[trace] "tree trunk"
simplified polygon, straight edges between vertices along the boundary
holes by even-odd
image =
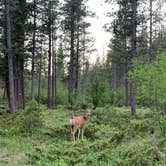
[[[35,91],[34,76],[34,66],[35,56],[36,42],[36,0],[33,0],[33,37],[32,44],[33,42],[32,55],[32,68],[31,72],[32,76],[31,89],[32,101],[35,97]]]
[[[14,86],[14,82],[13,65],[13,57],[11,49],[11,32],[10,15],[10,0],[5,0],[5,9],[6,25],[6,34],[7,32],[6,36],[7,46],[8,54],[7,52],[8,58],[8,71],[9,87],[9,104],[10,112],[14,114],[16,110],[15,103]]]
[[[70,34],[70,57],[69,72],[69,82],[68,86],[69,98],[69,103],[72,104],[72,100],[71,98],[74,88],[75,83],[74,76],[75,72],[74,74],[74,68],[75,62],[74,64],[75,58],[74,44],[75,42],[74,43],[75,28],[74,9],[74,4],[72,4],[71,15],[71,23],[70,27],[71,25]],[[72,3],[74,3],[73,1]]]
[[[152,19],[153,14],[152,11],[153,13],[152,9],[153,11],[152,6],[152,1],[154,0],[150,0],[150,16],[149,14],[150,18],[150,22],[149,29],[150,27],[149,36],[149,63],[151,63],[153,59],[152,48],[152,21],[153,17]]]
[[[49,43],[48,58],[48,84],[47,99],[47,107],[50,108],[51,108],[51,59],[52,55],[51,50],[51,42],[52,38],[51,40],[52,37],[51,32],[51,18],[49,18],[49,24],[48,28],[50,29],[48,29],[49,35]]]
[[[83,93],[83,89],[84,90],[86,86],[85,83],[87,83],[87,75],[86,77],[87,72],[86,69],[87,65],[86,67],[87,62],[86,64],[87,60],[85,55],[86,53],[85,38],[86,38],[85,25],[83,25],[82,32],[82,45],[81,43],[82,47],[82,59],[81,57],[82,61],[82,76],[83,76],[80,82],[80,88]]]
[[[25,34],[25,30],[26,12],[26,0],[19,0],[18,11],[20,15],[21,19],[16,22],[16,26],[20,29],[19,30],[16,35],[16,42],[17,46],[20,50],[16,52],[16,57],[15,81],[15,89],[16,103],[16,107],[19,108],[23,109],[25,106],[24,88],[24,48]]]
[[[126,57],[125,62],[125,81],[124,79],[125,85],[125,106],[128,106],[129,104],[129,100],[128,102],[129,98],[128,91],[129,93],[128,82],[127,76],[128,70],[128,61]]]
[[[77,92],[78,91],[78,87],[79,73],[79,43],[80,45],[79,40],[79,31],[78,29],[77,36],[77,45],[76,58],[76,74],[75,87],[75,91]]]
[[[130,100],[131,110],[131,114],[134,116],[136,113],[136,101],[135,96],[136,94],[135,93],[136,89],[134,80],[133,79],[130,83]]]
[[[112,86],[113,90],[116,90],[117,88],[117,70],[116,63],[114,62],[112,62],[112,69],[113,75],[112,82]]]
[[[55,51],[56,45],[56,40],[54,36],[54,33],[52,33],[52,106],[55,106],[56,102],[56,49]],[[55,44],[54,42],[55,39]]]
[[[137,19],[137,15],[136,17],[137,11],[137,0],[133,0],[132,7],[132,29],[131,44],[131,48],[132,58],[135,58],[137,54],[136,49],[136,35]],[[136,91],[135,82],[134,80],[131,80],[130,85],[130,100],[131,110],[131,114],[134,115],[136,114],[136,106],[135,91]],[[131,70],[133,70],[133,66],[131,66]]]
[[[42,63],[42,55],[43,51],[42,50],[43,50],[42,45],[41,43],[41,50],[40,56],[39,69],[39,74],[38,78],[39,76],[38,83],[38,103],[40,103],[40,99],[41,85],[41,77]]]
[[[24,91],[24,78],[23,74],[24,70],[24,62],[23,57],[19,57],[22,55],[18,54],[16,55],[17,57],[16,65],[17,69],[16,67],[15,78],[15,92],[16,104],[16,108],[18,108],[23,109],[25,106]]]
[[[127,52],[127,37],[125,37],[124,40],[124,51],[127,56],[125,57],[124,62],[124,81],[125,93],[124,97],[125,101],[124,99],[125,102],[125,106],[128,106],[129,104],[129,93],[128,95],[129,91],[129,85],[127,76],[128,72],[129,68],[128,70],[129,66],[128,68],[129,65],[128,62],[129,64],[128,59],[128,54],[126,54]]]

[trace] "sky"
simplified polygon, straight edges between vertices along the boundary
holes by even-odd
[[[90,11],[95,12],[96,16],[93,18],[88,18],[88,20],[91,24],[91,26],[89,29],[89,30],[94,38],[95,38],[95,41],[94,45],[96,49],[96,53],[95,51],[90,57],[90,61],[91,63],[95,63],[97,57],[99,57],[101,58],[107,53],[109,41],[111,37],[111,33],[105,32],[104,28],[103,27],[105,24],[110,22],[111,21],[110,18],[107,17],[106,14],[110,9],[110,5],[104,3],[104,0],[87,0],[89,1],[85,4],[88,6]]]
[[[86,3],[86,5],[90,8],[88,9],[96,14],[96,17],[94,18],[88,18],[88,20],[91,24],[90,31],[92,35],[95,39],[95,41],[94,45],[97,51],[93,53],[90,57],[90,61],[91,63],[95,63],[96,59],[99,57],[102,59],[106,54],[108,50],[108,45],[111,38],[112,37],[111,32],[105,32],[104,28],[102,27],[107,23],[112,23],[110,22],[114,19],[106,16],[107,12],[111,12],[117,10],[117,5],[113,4],[111,5],[104,2],[106,0],[88,0]],[[159,2],[162,2],[162,6],[161,11],[165,12],[166,10],[166,0],[162,0]],[[153,3],[153,5],[153,10],[156,10],[154,9],[155,7]],[[165,25],[165,23],[163,20],[163,24]]]

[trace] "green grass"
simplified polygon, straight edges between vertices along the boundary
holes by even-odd
[[[93,112],[92,117],[85,130],[85,139],[74,142],[70,142],[70,134],[69,119],[73,112],[60,107],[55,110],[47,110],[42,112],[43,124],[29,131],[25,130],[21,127],[24,121],[23,117],[28,115],[21,112],[14,116],[9,114],[3,113],[0,116],[0,165],[15,166],[31,165],[48,166],[56,165],[61,166],[75,165],[80,166],[88,165],[97,166],[109,166],[107,165],[115,166],[150,165],[164,165],[166,156],[166,139],[160,132],[158,128],[153,122],[153,114],[150,109],[138,109],[137,116],[135,117],[131,117],[129,108],[124,107],[118,108],[113,108],[108,106],[104,108],[98,108]],[[76,114],[83,114],[83,111],[77,111]],[[150,134],[152,129],[154,130],[154,134]]]

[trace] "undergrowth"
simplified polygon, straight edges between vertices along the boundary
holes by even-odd
[[[0,116],[0,165],[29,165],[50,166],[54,165],[61,166],[67,166],[71,165],[82,166],[86,165],[93,166],[121,166],[164,165],[166,156],[166,139],[163,131],[165,123],[163,119],[160,122],[160,126],[155,122],[154,113],[149,109],[138,109],[137,116],[131,117],[130,112],[128,108],[115,108],[108,106],[101,108],[97,108],[92,114],[91,120],[87,125],[85,131],[85,136],[84,140],[76,140],[76,142],[70,142],[70,134],[69,119],[73,113],[73,111],[64,109],[65,108],[60,106],[55,110],[51,110],[39,109],[40,106],[36,105],[36,107],[30,108],[28,106],[28,111],[20,111],[15,115],[4,113]],[[84,114],[83,111],[75,111],[76,115]],[[33,124],[29,128],[29,123]]]

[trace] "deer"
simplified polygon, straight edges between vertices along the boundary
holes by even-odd
[[[79,138],[81,133],[81,136],[83,141],[84,134],[84,130],[87,123],[90,119],[91,115],[91,109],[87,109],[86,112],[87,113],[83,116],[72,116],[70,119],[71,135],[71,140],[74,141],[76,140],[76,134],[78,131],[78,140]]]

